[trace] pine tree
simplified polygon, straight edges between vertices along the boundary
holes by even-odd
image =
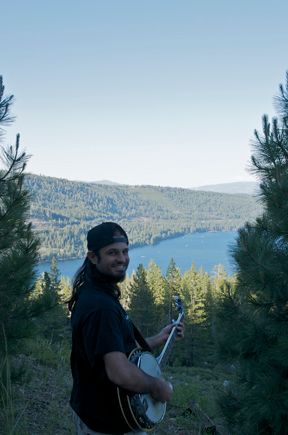
[[[58,268],[58,263],[56,257],[52,257],[50,265],[50,272],[44,272],[37,280],[34,287],[34,290],[31,296],[34,299],[39,300],[40,298],[49,299],[49,305],[45,311],[41,314],[41,319],[37,319],[37,323],[38,335],[47,339],[51,342],[58,341],[65,335],[67,336],[67,322],[68,316],[67,301],[71,293],[71,283],[64,278],[60,278],[60,272]]]
[[[217,267],[216,274],[213,281],[212,286],[207,296],[207,321],[210,327],[212,337],[216,344],[217,359],[224,361],[237,359],[238,345],[244,326],[245,327],[244,323],[240,329],[239,327],[240,317],[238,316],[239,312],[239,301],[237,291],[237,280],[235,276],[228,276],[225,272],[223,267]]]
[[[164,302],[164,306],[166,314],[166,322],[171,322],[175,316],[175,312],[173,302],[173,297],[178,295],[182,296],[182,278],[180,269],[177,266],[174,259],[172,257],[167,268],[166,279],[166,285]]]
[[[51,281],[51,286],[57,294],[60,288],[60,280],[61,282],[60,272],[58,266],[58,262],[56,256],[54,256],[51,258],[50,267],[50,271],[49,273]]]
[[[37,259],[38,241],[31,230],[31,224],[27,222],[29,206],[29,193],[23,188],[24,171],[28,157],[25,153],[20,151],[19,142],[19,135],[17,135],[15,146],[1,146],[1,158],[3,165],[0,171],[0,272],[1,276],[0,285],[0,317],[1,321],[0,336],[0,356],[4,351],[4,345],[3,334],[5,334],[9,348],[14,344],[16,340],[27,335],[31,329],[32,307],[29,301],[29,295],[32,289],[34,276],[34,270]],[[9,114],[13,96],[4,98],[4,88],[1,76],[0,79],[0,124],[7,124],[12,120]],[[1,140],[4,135],[3,129],[1,129]]]
[[[4,136],[4,129],[0,128],[1,146],[0,150],[2,163],[0,170],[0,291],[0,360],[5,352],[5,340],[7,340],[8,352],[13,352],[22,343],[22,339],[29,336],[36,331],[35,318],[40,315],[51,305],[51,299],[48,294],[37,298],[33,297],[35,278],[35,268],[38,258],[39,241],[33,232],[29,217],[30,195],[24,187],[25,169],[29,156],[20,151],[20,138],[17,134],[15,146],[5,146],[1,143]],[[10,117],[10,112],[13,96],[4,98],[4,88],[2,78],[0,76],[0,125],[7,125],[14,119]]]
[[[160,268],[155,262],[151,261],[146,272],[147,282],[153,296],[155,317],[156,321],[155,326],[155,330],[157,331],[167,323],[167,314],[165,311],[165,304],[164,306],[165,298],[165,288],[166,283]]]
[[[177,311],[175,305],[175,296],[181,296],[183,303],[183,287],[181,271],[177,266],[175,261],[172,257],[167,268],[166,277],[166,283],[164,303],[164,308],[166,316],[166,323],[170,323],[172,321],[177,319],[179,313]],[[184,321],[187,328],[185,334],[185,340],[184,340],[177,344],[177,350],[172,352],[169,358],[169,365],[185,365],[188,361],[188,359],[191,364],[191,341],[189,344],[189,349],[188,347],[186,337],[186,333],[188,330],[188,341],[189,339],[189,322]],[[189,357],[187,357],[187,350],[189,354]]]
[[[131,287],[131,283],[133,280],[133,274],[131,277],[126,275],[126,277],[124,281],[118,284],[119,288],[120,286],[121,294],[121,303],[125,310],[129,311],[129,308],[131,300],[131,293],[130,289]]]
[[[207,362],[207,345],[210,344],[210,337],[211,333],[206,322],[207,318],[206,307],[206,299],[210,286],[210,282],[209,275],[201,270],[198,272],[193,264],[190,269],[184,273],[182,282],[183,282],[182,296],[185,308],[185,343],[181,346],[185,347],[185,360],[181,361],[187,365],[196,365],[203,361],[204,358]]]
[[[288,433],[288,269],[288,113],[288,72],[285,86],[280,86],[280,93],[277,98],[278,118],[274,118],[270,124],[267,116],[263,116],[263,134],[255,132],[254,153],[252,157],[252,169],[260,180],[260,198],[264,206],[264,214],[253,223],[248,223],[240,230],[234,252],[238,275],[236,289],[225,289],[230,298],[224,298],[225,310],[222,314],[226,319],[226,336],[221,336],[221,345],[231,349],[229,359],[233,358],[236,369],[236,378],[221,401],[226,416],[237,434],[254,435],[284,435]]]
[[[20,151],[20,138],[17,134],[15,146],[4,146],[2,142],[5,133],[1,126],[9,124],[13,120],[10,116],[10,109],[14,96],[4,97],[4,88],[2,79],[0,75],[0,158],[2,162],[0,169],[0,273],[1,277],[0,284],[0,426],[6,434],[14,432],[16,417],[13,405],[13,396],[12,379],[15,374],[19,375],[22,371],[21,364],[15,364],[18,366],[16,372],[11,357],[16,355],[21,349],[20,344],[23,344],[23,338],[27,337],[36,330],[33,318],[40,312],[45,303],[45,298],[41,300],[30,298],[32,294],[34,281],[34,272],[38,254],[38,241],[32,231],[31,225],[28,221],[29,203],[30,199],[28,193],[23,186],[24,178],[24,172],[29,156]]]
[[[147,281],[146,271],[141,263],[132,278],[133,278],[130,286],[131,300],[129,310],[129,314],[131,318],[135,324],[141,331],[144,337],[150,336],[155,333],[155,319],[156,321],[154,302],[152,293]]]

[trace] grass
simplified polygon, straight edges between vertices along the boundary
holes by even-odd
[[[3,326],[4,347],[5,351],[1,360],[0,371],[0,400],[2,412],[2,426],[7,433],[12,434],[15,427],[15,422],[13,401],[12,388],[11,378],[10,363],[8,356],[6,334]]]
[[[158,435],[174,433],[181,435],[191,435],[211,433],[226,434],[223,423],[223,418],[217,405],[216,392],[220,387],[224,375],[221,368],[215,368],[185,367],[177,367],[169,369],[167,374],[174,387],[174,392],[172,401],[168,407],[167,418],[163,423],[154,433]]]
[[[22,406],[22,410],[19,410],[16,417],[14,402],[11,368],[10,359],[8,353],[7,340],[4,326],[2,326],[3,337],[4,343],[4,353],[0,359],[0,426],[4,434],[11,435],[16,434],[20,425],[20,420],[25,410],[25,406],[26,405]],[[21,367],[18,364],[18,370],[20,368],[18,371],[18,375],[21,371]]]
[[[25,381],[10,386],[6,419],[9,415],[14,416],[12,420],[12,431],[6,430],[2,435],[42,435],[43,431],[47,435],[62,435],[75,434],[70,408],[68,402],[72,384],[69,361],[70,353],[70,339],[67,337],[60,342],[56,342],[43,338],[27,341],[25,352],[17,357],[26,370]],[[220,434],[226,435],[223,425],[221,414],[217,406],[216,393],[223,383],[223,379],[227,376],[220,367],[169,367],[165,374],[166,379],[170,380],[174,388],[173,398],[167,409],[165,420],[152,431],[150,435],[166,435],[170,434],[181,435]],[[4,427],[4,416],[2,411],[0,418],[0,427]],[[6,376],[10,376],[9,371]]]
[[[75,433],[71,418],[71,414],[68,402],[71,386],[71,380],[69,368],[69,357],[68,348],[66,343],[52,343],[45,339],[39,339],[35,341],[27,341],[25,354],[18,355],[18,359],[25,368],[25,380],[14,384],[10,394],[13,399],[13,413],[21,418],[21,423],[12,432],[5,429],[4,435],[42,435],[44,431],[48,435],[66,435]],[[3,408],[0,417],[0,427],[4,427],[2,426],[4,415]]]

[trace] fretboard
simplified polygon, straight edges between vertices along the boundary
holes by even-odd
[[[172,329],[163,349],[161,353],[157,358],[158,363],[161,369],[163,369],[167,362],[172,349],[172,347],[175,341],[177,333],[176,330],[177,325],[183,320],[184,314],[185,313],[180,313],[177,319],[174,323],[174,327]]]

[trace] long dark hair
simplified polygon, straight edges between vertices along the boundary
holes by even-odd
[[[76,272],[73,279],[72,284],[72,294],[70,298],[67,302],[69,311],[72,312],[74,306],[77,301],[82,288],[87,284],[97,287],[98,291],[101,288],[102,291],[110,293],[118,299],[120,299],[121,295],[121,291],[115,281],[109,277],[99,272],[94,264],[86,257],[82,265]],[[99,252],[94,252],[99,257]]]
[[[78,295],[77,290],[83,286],[87,281],[87,270],[89,266],[90,261],[89,261],[88,257],[86,257],[83,263],[80,267],[76,272],[73,278],[72,285],[72,293],[70,298],[67,302],[69,311],[71,312],[75,303],[78,298]]]

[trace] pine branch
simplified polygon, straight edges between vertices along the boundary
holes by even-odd
[[[0,78],[0,124],[6,125],[11,123],[14,119],[15,118],[9,115],[10,109],[14,96],[12,95],[3,99],[4,92],[5,88],[3,84],[3,79],[1,75]],[[2,135],[4,130],[0,127],[0,136]]]
[[[0,176],[0,182],[9,181],[13,180],[19,177],[24,171],[26,167],[27,162],[29,159],[31,157],[24,152],[19,153],[20,140],[20,136],[18,133],[16,137],[16,142],[14,148],[10,146],[3,150],[3,156],[0,157],[7,169],[5,173]]]
[[[283,121],[283,123],[286,129],[288,128],[288,70],[286,73],[286,81],[285,88],[281,83],[279,87],[280,93],[280,95],[276,96],[275,99],[275,105],[277,110],[282,117]]]

